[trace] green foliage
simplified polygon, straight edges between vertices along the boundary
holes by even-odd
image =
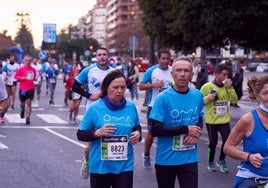
[[[200,46],[206,49],[217,46],[220,47],[224,47],[231,42],[247,48],[251,48],[257,50],[268,50],[268,40],[266,36],[268,28],[268,0],[208,0],[169,0],[165,1],[157,0],[139,0],[139,5],[144,14],[142,18],[144,28],[147,34],[155,38],[158,43],[162,46],[172,47],[177,50],[190,49]]]
[[[58,45],[58,53],[65,53],[66,57],[68,58],[72,58],[72,55],[74,51],[77,53],[77,57],[81,56],[79,55],[84,55],[84,51],[87,50],[89,50],[89,46],[92,45],[93,47],[93,52],[96,51],[99,46],[99,45],[96,39],[91,38],[87,39],[83,39],[79,38],[78,39],[68,40],[61,40],[61,41]]]
[[[34,47],[33,39],[32,34],[29,30],[26,25],[22,24],[18,30],[18,31],[15,38],[15,42],[20,45],[26,56],[27,55],[32,55],[32,56],[36,55],[36,51]]]

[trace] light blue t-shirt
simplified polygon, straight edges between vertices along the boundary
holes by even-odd
[[[170,86],[172,81],[171,73],[171,69],[172,69],[169,65],[168,69],[164,70],[160,68],[159,69],[159,65],[155,65],[151,67],[145,72],[141,82],[144,83],[153,83],[158,82],[161,80],[165,81],[164,82],[164,86],[160,88],[153,88],[149,90],[148,95],[148,101],[147,105],[152,107],[158,94]]]
[[[122,144],[117,142],[118,137],[109,139],[111,141],[105,143],[102,138],[98,138],[92,141],[91,143],[89,155],[89,168],[91,173],[97,173],[101,174],[110,173],[118,174],[122,172],[129,171],[133,171],[134,167],[134,163],[133,146],[127,141],[129,140],[134,127],[140,125],[139,119],[135,104],[129,101],[127,101],[125,108],[113,111],[108,108],[104,103],[103,99],[99,99],[91,104],[84,116],[80,124],[79,129],[82,130],[96,130],[102,127],[106,124],[112,124],[115,126],[116,130],[113,136],[118,136],[123,140]],[[127,151],[124,159],[116,160],[116,153],[119,156]],[[109,159],[104,160],[100,159],[104,156],[108,156]],[[114,150],[115,155],[108,155],[109,151],[113,152]],[[110,149],[105,149],[109,147],[109,143],[111,143]]]
[[[97,64],[95,63],[83,69],[76,77],[76,81],[81,84],[84,84],[86,88],[85,88],[87,92],[91,94],[100,93],[100,88],[104,77],[111,71],[115,69],[111,67],[108,67],[108,69],[103,69],[99,68]],[[87,110],[89,106],[93,101],[89,99],[87,99],[86,104],[86,108]]]
[[[155,102],[150,114],[150,118],[158,121],[163,123],[163,126],[171,127],[197,125],[199,121],[199,118],[203,116],[203,97],[202,93],[198,90],[194,88],[189,88],[189,91],[186,93],[180,93],[174,90],[173,87],[170,87],[158,95]],[[178,165],[192,163],[198,161],[197,145],[191,145],[183,146],[178,147],[180,142],[179,138],[183,139],[185,135],[180,135],[176,136],[168,136],[158,137],[157,144],[156,152],[155,163],[161,165]]]

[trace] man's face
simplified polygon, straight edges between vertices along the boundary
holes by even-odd
[[[15,56],[10,56],[9,61],[11,62],[15,62]]]
[[[24,65],[26,66],[30,66],[32,61],[32,58],[28,57],[24,59]]]
[[[215,73],[215,75],[217,82],[221,83],[228,78],[228,74],[229,74],[228,70],[222,70],[222,72],[220,73]]]
[[[162,53],[159,58],[159,64],[160,68],[165,69],[167,69],[169,64],[170,64],[170,55],[166,53]]]
[[[193,74],[191,63],[186,60],[179,60],[175,62],[174,62],[172,66],[172,69],[171,74],[173,79],[175,83],[174,84],[174,88],[178,91],[187,91],[190,80],[191,81]]]
[[[107,51],[103,49],[99,49],[99,51],[98,49],[96,53],[97,63],[101,66],[106,66],[108,63],[108,56]]]

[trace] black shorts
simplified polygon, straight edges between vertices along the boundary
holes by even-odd
[[[33,100],[34,96],[35,89],[31,89],[27,91],[24,91],[20,90],[19,93],[19,97],[21,102],[25,102],[28,98],[29,99]]]
[[[11,85],[6,84],[6,87],[10,87],[17,86],[17,81],[13,81],[13,84]]]
[[[69,91],[69,98],[68,96],[69,100],[81,100],[82,98],[83,97],[79,94],[75,92],[71,91]]]

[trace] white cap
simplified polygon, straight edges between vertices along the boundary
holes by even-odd
[[[93,62],[98,60],[96,58],[92,58],[91,61]]]

